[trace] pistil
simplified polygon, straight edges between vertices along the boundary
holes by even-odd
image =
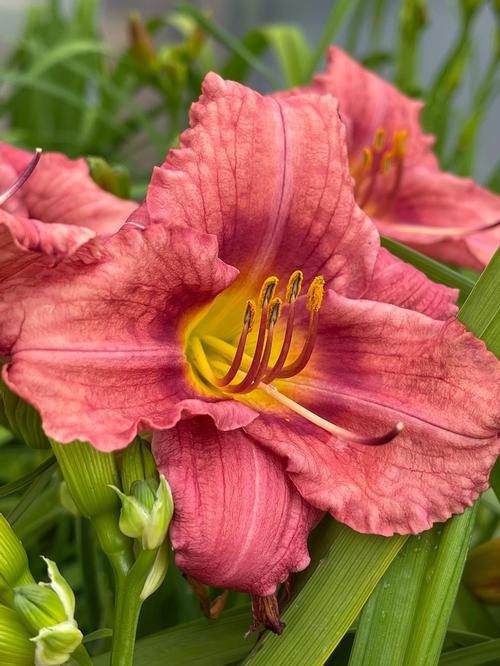
[[[0,196],[0,206],[4,204],[9,199],[16,194],[18,190],[22,187],[31,175],[36,167],[40,159],[42,151],[42,148],[37,148],[32,159],[26,168],[12,185],[4,192]]]

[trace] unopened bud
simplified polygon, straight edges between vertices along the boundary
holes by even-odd
[[[102,189],[118,197],[126,199],[131,197],[131,181],[130,174],[127,168],[121,165],[111,165],[101,157],[87,156],[87,162],[90,174],[95,183]]]
[[[161,585],[167,573],[169,561],[168,551],[165,545],[157,549],[158,550],[155,561],[148,575],[140,595],[141,600],[143,601],[153,594]]]
[[[0,514],[0,601],[8,605],[12,604],[13,592],[13,588],[23,585],[30,584],[35,582],[29,570],[27,555],[20,541],[17,537],[9,524],[2,514]]]
[[[35,647],[31,641],[29,634],[14,609],[0,605],[0,664],[3,666],[33,666],[35,657]]]
[[[154,65],[156,61],[156,54],[151,39],[150,35],[139,13],[133,11],[129,16],[129,32],[132,52],[139,63],[148,66]]]
[[[69,444],[60,444],[51,440],[52,447],[69,490],[75,504],[81,515],[88,518],[92,518],[118,509],[119,503],[116,496],[110,488],[109,485],[119,485],[119,477],[113,454],[97,451],[88,443],[76,441]]]
[[[470,553],[464,571],[464,583],[469,590],[478,598],[485,603],[495,605],[500,605],[500,536],[487,542],[473,549]]]
[[[158,479],[158,474],[154,458],[151,452],[149,445],[138,436],[123,452],[120,466],[121,486],[126,496],[131,494],[132,485],[136,480]]]
[[[3,401],[3,405],[4,419],[6,420],[8,428],[15,436],[19,440],[32,448],[39,449],[43,449],[50,448],[50,443],[41,426],[41,419],[37,411],[29,404],[23,400],[9,389],[2,381],[0,385]]]
[[[81,643],[83,636],[74,618],[75,598],[70,586],[60,573],[56,564],[52,561],[44,558],[47,565],[50,582],[26,585],[15,589],[14,605],[20,618],[31,636],[30,640],[35,644],[35,665],[40,666],[52,666],[65,663]]]
[[[160,480],[158,484],[151,480],[135,481],[131,487],[131,495],[126,495],[115,486],[111,486],[122,502],[119,525],[122,532],[129,537],[140,539],[144,549],[151,550],[160,546],[165,539],[173,513],[173,502],[170,488],[164,476],[160,474]]]

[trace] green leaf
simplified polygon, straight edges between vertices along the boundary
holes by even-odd
[[[19,491],[31,483],[41,475],[44,471],[52,468],[55,469],[55,457],[51,456],[39,465],[38,467],[21,478],[11,483],[1,486],[0,487],[0,497],[4,497]]]
[[[349,13],[355,10],[356,6],[360,0],[337,0],[332,4],[332,8],[328,18],[322,35],[305,71],[303,83],[308,83],[321,61],[330,45],[334,42],[338,32],[346,20]]]
[[[385,237],[381,237],[381,244],[394,255],[411,264],[423,272],[431,279],[447,286],[460,289],[462,296],[468,296],[474,287],[474,283],[470,278],[435,260],[428,257],[413,249],[394,240]]]
[[[494,639],[479,644],[470,646],[449,652],[444,653],[439,660],[439,666],[478,666],[484,664],[497,664],[500,651],[500,639]]]
[[[251,611],[249,605],[225,611],[217,621],[210,621],[204,618],[183,624],[140,640],[136,644],[134,659],[134,665],[162,666],[166,664],[170,666],[225,666],[241,659],[247,654],[252,644],[242,639],[251,622]],[[94,666],[106,666],[109,662],[109,654],[94,658]]]
[[[378,582],[407,539],[403,535],[390,538],[356,533],[347,527],[329,519],[321,527],[322,544],[326,551],[307,581],[281,616],[287,627],[282,636],[266,634],[257,647],[245,661],[245,665],[280,666],[284,664],[304,664],[306,657],[308,666],[319,666],[324,664],[356,618]]]
[[[478,504],[448,521],[444,527],[437,525],[430,531],[409,539],[398,557],[388,571],[362,613],[349,666],[372,666],[389,663],[417,666],[432,666],[438,663],[450,615],[456,596],[469,546]],[[500,250],[482,274],[459,313],[459,319],[484,340],[492,351],[500,354]]]
[[[305,78],[305,69],[311,57],[309,47],[302,31],[294,25],[286,24],[271,24],[261,26],[247,34],[243,40],[243,45],[256,57],[262,55],[265,51],[270,50],[275,54],[281,67],[285,86],[292,87],[300,85]],[[224,78],[241,81],[245,79],[251,67],[248,61],[236,53],[226,64],[222,72]]]

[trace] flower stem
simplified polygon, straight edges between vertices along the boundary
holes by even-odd
[[[117,584],[115,596],[115,611],[111,657],[111,666],[132,666],[133,660],[136,634],[138,621],[142,604],[141,594],[148,575],[155,561],[157,549],[141,552],[133,566],[125,577],[121,576],[117,577]]]
[[[92,666],[92,661],[87,651],[83,645],[81,645],[71,654],[71,660],[75,662],[79,666]]]

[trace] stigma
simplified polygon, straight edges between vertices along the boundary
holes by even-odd
[[[42,151],[39,147],[35,151],[34,155],[29,164],[17,179],[7,190],[0,194],[0,206],[7,202],[9,199],[17,193],[29,178],[35,169],[40,159]]]
[[[216,392],[228,397],[242,397],[254,391],[262,391],[269,397],[300,416],[326,431],[349,442],[372,445],[388,443],[402,431],[404,425],[400,423],[381,435],[368,437],[354,433],[324,419],[282,393],[272,383],[276,380],[285,380],[297,375],[305,369],[312,357],[317,339],[320,311],[324,300],[325,280],[320,274],[312,280],[307,291],[307,298],[299,300],[304,280],[303,272],[296,269],[289,278],[284,295],[284,302],[277,294],[279,280],[277,276],[271,276],[264,280],[256,300],[250,299],[246,302],[241,330],[236,346],[211,335],[196,336],[191,342],[191,354],[194,365],[199,374]],[[299,305],[306,308],[309,313],[307,330],[300,345],[294,344],[295,354],[291,353],[296,327],[296,310]],[[256,338],[250,354],[246,353],[248,336],[256,327]],[[276,330],[281,323],[280,341],[277,345]],[[206,347],[215,352],[216,360],[206,353]],[[286,316],[283,316],[284,306],[286,302]],[[225,359],[225,363],[219,361],[220,356]],[[224,374],[219,374],[222,367]]]

